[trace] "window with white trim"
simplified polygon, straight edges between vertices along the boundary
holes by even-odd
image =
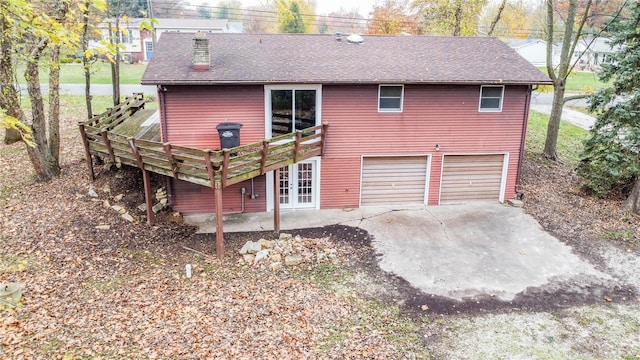
[[[479,111],[484,112],[502,112],[502,106],[504,90],[504,86],[481,86],[480,98],[479,107]]]
[[[403,102],[403,92],[404,88],[403,85],[379,85],[379,91],[378,112],[402,112]]]

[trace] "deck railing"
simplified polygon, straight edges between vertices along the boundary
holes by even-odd
[[[224,187],[265,174],[270,171],[322,154],[324,149],[327,124],[312,127],[292,133],[233,148],[218,150],[201,149],[166,143],[138,139],[111,131],[145,105],[141,95],[128,99],[119,106],[78,124],[85,148],[91,177],[94,177],[91,155],[103,156],[113,162],[138,167],[145,170],[193,183],[214,188],[217,181]]]
[[[110,161],[138,167],[142,169],[148,224],[152,223],[151,187],[148,172],[153,172],[189,182],[211,187],[214,193],[216,220],[216,252],[221,259],[224,252],[223,240],[222,199],[222,188],[275,170],[274,183],[274,198],[279,190],[278,172],[280,168],[322,154],[324,150],[325,140],[328,125],[325,124],[230,149],[214,150],[194,148],[142,139],[118,133],[119,126],[131,119],[126,125],[135,124],[133,115],[145,107],[142,93],[128,99],[118,106],[79,124],[90,176],[94,180],[92,155],[107,157]],[[279,232],[279,206],[277,202],[274,207],[274,231]],[[136,134],[134,126],[129,126],[126,134]],[[136,121],[143,120],[138,115]]]

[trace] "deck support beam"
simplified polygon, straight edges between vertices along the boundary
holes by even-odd
[[[153,225],[153,212],[152,197],[150,180],[148,172],[144,167],[144,162],[143,164],[142,158],[135,144],[135,138],[129,138],[129,144],[135,157],[138,164],[138,167],[142,170],[144,189],[147,220],[148,225]]]
[[[153,225],[154,221],[153,211],[152,198],[152,194],[149,176],[148,171],[142,168],[144,188],[145,194],[145,200],[147,220],[148,225]]]
[[[279,196],[280,190],[280,168],[274,169],[274,197],[273,195],[274,201],[274,230],[278,235],[280,231],[280,200]]]
[[[95,174],[93,170],[93,163],[92,156],[90,152],[89,142],[88,141],[85,128],[85,125],[81,123],[79,126],[80,134],[81,132],[81,137],[84,147],[85,151],[85,155],[89,172],[89,176],[91,181],[95,181]]]
[[[223,260],[224,254],[224,246],[223,223],[223,217],[222,194],[222,183],[216,180],[214,187],[214,194],[216,221],[216,252],[218,259]]]

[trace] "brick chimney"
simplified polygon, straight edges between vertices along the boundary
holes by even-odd
[[[199,71],[205,71],[209,70],[210,66],[209,38],[208,40],[205,33],[199,32],[194,35],[193,41],[193,69]]]

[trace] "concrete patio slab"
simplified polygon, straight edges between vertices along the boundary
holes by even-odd
[[[281,214],[281,230],[288,230],[337,224],[359,227],[369,232],[373,237],[372,245],[379,256],[379,266],[383,270],[403,278],[413,286],[426,293],[460,300],[487,295],[508,301],[529,287],[540,287],[552,281],[569,279],[579,275],[605,280],[611,279],[610,275],[599,271],[573,253],[570,248],[543,230],[535,220],[521,209],[495,203],[480,203],[463,205],[394,209],[379,207],[368,207],[357,209],[306,210],[286,211]],[[224,220],[225,232],[256,231],[273,230],[273,213],[226,214]],[[201,232],[215,232],[215,221],[212,215],[186,216],[186,222],[199,226]]]

